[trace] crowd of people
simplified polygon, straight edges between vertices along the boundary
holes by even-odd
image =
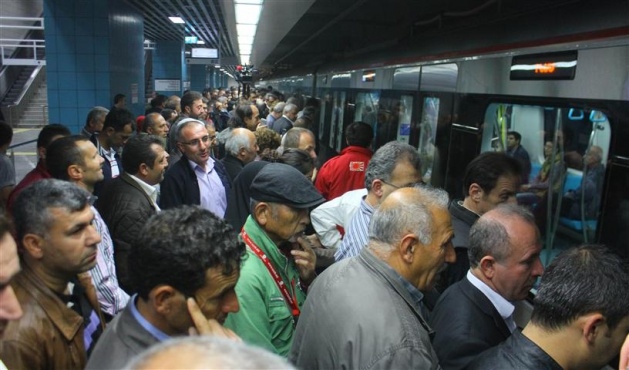
[[[605,246],[583,245],[565,250],[544,269],[539,229],[531,212],[515,200],[531,170],[521,163],[520,139],[514,134],[506,153],[483,153],[468,164],[463,177],[463,199],[451,199],[445,191],[423,183],[420,153],[413,146],[392,140],[373,151],[374,128],[360,121],[345,127],[345,149],[324,163],[317,163],[317,140],[311,129],[317,109],[316,101],[284,96],[270,87],[240,98],[235,90],[213,89],[170,97],[155,95],[143,116],[136,117],[124,107],[124,96],[116,95],[113,108],[96,107],[89,111],[81,133],[73,136],[65,126],[53,123],[42,128],[37,143],[39,163],[18,185],[0,186],[4,211],[0,215],[0,364],[9,369],[193,368],[320,369],[336,368],[505,369],[600,369],[621,353],[619,368],[625,370],[629,367],[629,267]],[[530,323],[516,321],[516,302],[526,299],[534,285],[538,288]],[[548,178],[554,157],[550,153],[540,175],[526,189],[554,189]],[[596,149],[587,154],[595,163]]]

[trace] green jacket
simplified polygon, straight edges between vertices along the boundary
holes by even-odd
[[[225,326],[231,329],[246,342],[265,348],[281,356],[287,356],[291,347],[295,326],[291,311],[285,301],[281,292],[262,261],[247,247],[247,255],[240,272],[240,277],[235,289],[239,301],[240,309],[238,313],[232,313],[228,315]],[[280,251],[253,218],[249,215],[243,228],[252,240],[266,255],[282,278],[289,291],[294,293],[301,308],[306,297],[300,286],[299,274],[293,259],[287,259]]]

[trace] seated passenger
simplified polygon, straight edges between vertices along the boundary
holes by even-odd
[[[307,240],[301,235],[309,223],[309,209],[321,204],[324,200],[309,180],[293,167],[278,163],[270,163],[263,168],[254,179],[250,188],[251,198],[251,213],[244,225],[241,236],[247,245],[248,256],[244,261],[236,291],[240,305],[240,311],[227,317],[226,326],[238,333],[246,342],[260,346],[282,356],[287,355],[291,345],[296,321],[306,296],[305,287],[312,283],[315,276],[314,270],[316,257],[310,245],[314,240]]]
[[[210,212],[197,206],[184,206],[160,212],[146,223],[140,237],[131,250],[129,257],[129,274],[138,293],[132,297],[127,306],[110,324],[89,359],[86,369],[121,369],[131,358],[150,346],[175,336],[183,336],[193,333],[220,335],[235,338],[235,334],[221,326],[228,314],[238,311],[239,305],[234,290],[240,272],[239,268],[246,249],[237,238],[231,227]]]
[[[544,147],[544,153],[545,159],[538,174],[530,184],[523,184],[520,188],[522,192],[517,194],[517,200],[519,204],[530,205],[535,205],[545,198],[548,192],[550,185],[551,177],[553,181],[552,191],[557,194],[561,189],[564,172],[564,167],[561,152],[557,152],[554,157],[552,156],[553,150],[553,142],[547,141]]]
[[[516,328],[516,324],[513,318],[514,302],[525,299],[536,280],[544,272],[539,256],[541,249],[539,234],[532,215],[524,209],[515,205],[501,205],[481,216],[472,227],[470,232],[469,259],[471,267],[464,279],[449,287],[439,298],[432,314],[432,324],[435,331],[433,345],[444,370],[463,369],[481,352],[497,345],[507,339]]]
[[[547,268],[534,301],[534,306],[531,319],[522,332],[517,331],[502,344],[485,352],[476,359],[468,368],[472,370],[503,369],[521,369],[526,370],[549,369],[553,370],[572,369],[583,369],[598,370],[606,366],[618,353],[629,329],[629,271],[620,259],[605,247],[588,245],[563,251]],[[621,358],[621,370],[626,369],[628,354],[624,353],[624,365]]]
[[[370,225],[369,242],[357,257],[337,262],[320,275],[311,288],[298,323],[289,360],[301,369],[439,369],[439,362],[430,342],[432,330],[426,321],[423,311],[424,294],[432,289],[433,280],[445,262],[453,262],[455,255],[451,243],[453,231],[447,210],[448,198],[446,191],[425,187],[397,189],[376,210]]]
[[[602,193],[602,189],[605,172],[605,167],[602,163],[602,149],[598,146],[592,146],[586,153],[583,159],[585,168],[583,176],[585,177],[581,186],[564,194],[561,211],[562,216],[574,219],[582,219],[582,210],[585,219],[596,219],[597,217]]]
[[[355,213],[346,229],[346,233],[340,247],[335,254],[336,261],[359,255],[361,250],[368,243],[368,226],[374,211],[386,198],[390,194],[397,189],[412,186],[421,182],[419,153],[410,145],[395,141],[392,141],[382,146],[375,152],[368,165],[365,176],[365,186],[368,192],[366,197],[361,201],[359,209]]]
[[[342,150],[340,154],[330,159],[322,166],[318,173],[315,183],[316,188],[319,190],[326,200],[330,200],[342,195],[347,191],[359,189],[364,187],[365,172],[373,153],[370,149],[373,138],[373,129],[367,124],[363,122],[354,122],[346,127],[345,132],[345,138],[348,146]]]
[[[516,203],[515,195],[519,186],[520,176],[520,169],[519,162],[503,153],[485,152],[474,159],[466,166],[463,181],[463,192],[465,196],[464,200],[453,200],[450,204],[449,208],[455,233],[453,244],[457,257],[456,262],[448,266],[444,273],[438,288],[442,291],[449,286],[465,278],[470,266],[468,258],[468,239],[470,228],[479,217],[502,203]]]
[[[527,151],[521,144],[521,136],[519,132],[513,131],[509,131],[507,135],[507,149],[505,153],[511,157],[517,159],[520,163],[522,169],[521,176],[521,184],[527,184],[529,181],[529,177],[531,170],[531,164],[530,157]]]

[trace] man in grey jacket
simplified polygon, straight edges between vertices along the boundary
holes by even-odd
[[[299,319],[289,358],[299,368],[356,368],[369,369],[410,368],[439,369],[437,357],[430,343],[431,329],[423,315],[423,293],[431,289],[434,278],[446,262],[454,263],[455,255],[451,242],[453,231],[447,207],[448,197],[446,191],[425,187],[396,189],[380,206],[373,215],[369,230],[369,242],[359,255],[336,263],[317,278],[311,288]]]

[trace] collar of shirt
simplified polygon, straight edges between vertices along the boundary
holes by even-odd
[[[159,341],[162,341],[170,339],[170,336],[169,336],[157,328],[149,322],[141,315],[137,309],[136,304],[137,299],[140,297],[136,294],[131,297],[131,299],[129,303],[132,315],[141,326]]]
[[[424,297],[420,290],[399,274],[399,273],[385,263],[383,266],[387,269],[399,280],[403,287],[407,290],[413,301],[417,306],[423,309],[423,305],[422,302]]]
[[[188,159],[189,164],[193,170],[194,171],[199,170],[207,174],[211,173],[213,171],[214,167],[214,159],[210,156],[207,161],[206,164],[206,169],[203,169],[203,168],[193,161]]]
[[[472,274],[471,270],[468,270],[467,277],[471,284],[477,288],[489,299],[503,319],[508,323],[508,322],[513,320],[512,315],[514,311],[514,305],[492,289],[489,286]]]
[[[149,197],[155,206],[157,205],[157,199],[158,193],[157,189],[153,186],[145,182],[139,178],[133,175],[129,174],[128,174],[130,178],[131,178],[138,183],[142,189]]]

